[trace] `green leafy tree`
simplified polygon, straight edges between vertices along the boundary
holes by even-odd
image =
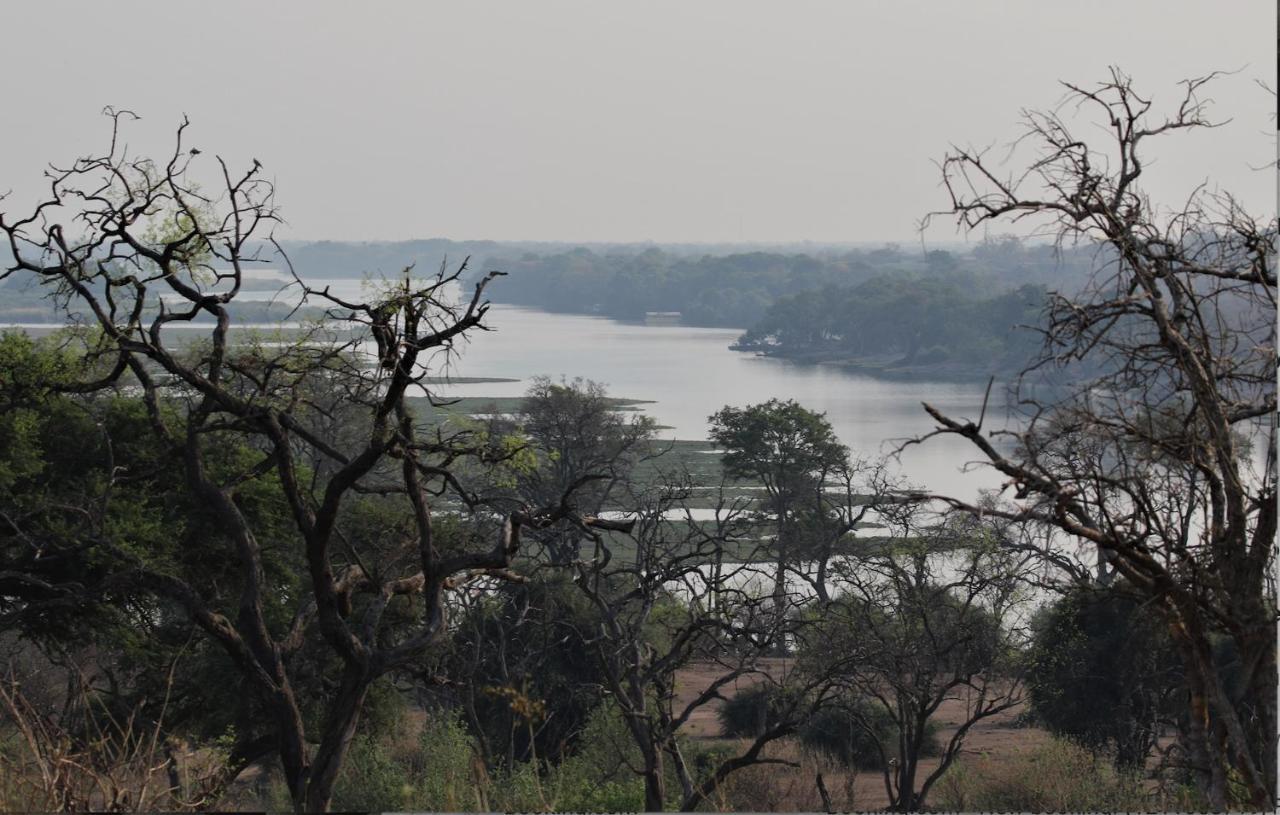
[[[512,471],[514,483],[513,497],[520,504],[541,506],[557,501],[562,494],[573,491],[576,505],[583,514],[595,515],[612,507],[625,492],[637,465],[656,454],[651,443],[656,421],[638,412],[619,410],[601,383],[580,379],[556,382],[547,377],[535,377],[511,422],[500,422],[496,432],[525,440],[532,459],[523,467]],[[566,564],[577,558],[584,534],[570,525],[534,533],[532,537],[544,545],[553,563]]]
[[[838,529],[833,533],[828,528],[834,508],[827,493],[828,483],[848,483],[852,468],[847,450],[823,415],[809,410],[794,401],[774,399],[744,408],[725,407],[710,417],[709,439],[724,450],[722,459],[725,472],[731,477],[761,484],[764,489],[763,511],[774,531],[774,603],[780,612],[787,607],[787,572],[804,560],[819,555],[810,544],[817,538],[827,544],[852,528],[862,516],[851,507],[853,494],[847,490],[844,512],[836,512]],[[823,600],[826,595],[825,578],[814,586]],[[826,558],[822,557],[820,565],[825,568]]]
[[[1049,729],[1091,749],[1111,752],[1118,769],[1142,769],[1164,724],[1176,718],[1184,688],[1179,661],[1165,627],[1144,612],[1138,599],[1120,589],[1083,586],[1069,593],[1038,615],[1028,677],[1029,696],[1034,713]]]

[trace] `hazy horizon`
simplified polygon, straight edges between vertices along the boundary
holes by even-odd
[[[1093,84],[1117,63],[1160,105],[1177,101],[1177,80],[1218,70],[1238,71],[1214,84],[1214,114],[1233,120],[1221,129],[1173,138],[1156,153],[1147,187],[1155,199],[1176,203],[1205,178],[1237,194],[1252,212],[1275,211],[1274,172],[1254,169],[1275,158],[1275,97],[1256,83],[1275,83],[1275,5],[1135,2],[1060,6],[989,2],[857,4],[657,3],[627,6],[574,3],[358,6],[330,3],[218,4],[194,18],[183,5],[13,3],[5,7],[13,33],[0,60],[8,76],[40,76],[7,88],[11,122],[0,158],[0,191],[13,190],[0,211],[23,212],[37,199],[43,167],[104,148],[108,133],[102,107],[130,108],[144,117],[125,131],[135,153],[164,153],[183,112],[191,118],[188,142],[239,167],[259,158],[277,184],[287,240],[383,241],[444,238],[569,244],[918,245],[917,220],[946,203],[934,163],[951,143],[1004,146],[1017,136],[1019,109],[1051,107],[1062,96],[1058,79]],[[949,222],[935,224],[925,236],[932,247],[964,241]]]

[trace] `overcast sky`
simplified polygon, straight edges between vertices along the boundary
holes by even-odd
[[[276,181],[290,239],[393,239],[428,237],[585,241],[911,241],[918,218],[945,203],[934,165],[950,143],[1002,144],[1016,135],[1019,108],[1050,106],[1062,95],[1056,79],[1093,83],[1117,63],[1159,102],[1176,99],[1176,80],[1223,69],[1241,71],[1216,83],[1214,111],[1234,123],[1161,153],[1148,188],[1157,196],[1174,196],[1205,179],[1237,193],[1255,210],[1275,208],[1275,174],[1251,169],[1275,157],[1273,99],[1254,82],[1276,83],[1275,2],[904,2],[384,3],[370,2],[68,3],[7,0],[0,15],[6,34],[0,53],[5,98],[0,155],[0,189],[14,192],[0,207],[15,212],[35,199],[42,166],[103,148],[107,133],[102,106],[130,107],[144,117],[127,131],[135,150],[159,150],[184,112],[192,119],[190,143],[237,163],[259,158]],[[955,240],[950,226],[929,232],[931,240]]]

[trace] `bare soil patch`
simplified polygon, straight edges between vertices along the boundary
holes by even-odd
[[[816,788],[816,773],[821,772],[835,807],[843,811],[882,809],[888,805],[883,774],[878,772],[852,772],[821,757],[803,754],[794,740],[781,740],[766,749],[766,755],[798,762],[801,768],[773,765],[741,771],[744,776],[734,786],[747,787],[758,803],[750,808],[756,811],[822,811],[822,802]],[[1024,708],[1020,706],[980,721],[969,729],[961,755],[1011,756],[1050,742],[1049,732],[1037,727],[1015,726]],[[700,663],[678,673],[676,689],[678,704],[686,703],[711,684],[723,672],[714,665]],[[684,730],[693,739],[722,742],[718,712],[722,703],[717,700],[697,709]],[[940,739],[945,745],[965,719],[966,699],[958,698],[944,702],[937,715]],[[722,694],[728,697],[763,680],[760,676],[747,676],[724,688]],[[791,660],[777,658],[766,660],[763,669],[773,676],[781,676],[790,666]],[[919,778],[923,780],[939,765],[939,759],[922,759]]]

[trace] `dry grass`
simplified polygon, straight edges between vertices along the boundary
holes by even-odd
[[[969,757],[961,762],[939,782],[934,803],[942,808],[961,811],[1010,812],[1116,811],[1137,812],[1186,810],[1187,800],[1163,800],[1155,794],[1138,774],[1119,774],[1108,760],[1098,758],[1082,747],[1062,740],[1054,740],[1034,749],[1010,754]]]
[[[828,808],[818,787],[818,777],[821,776],[833,811],[843,812],[865,810],[878,807],[874,802],[883,798],[882,786],[879,795],[868,789],[869,783],[882,784],[878,775],[850,772],[803,750],[794,741],[784,740],[775,744],[769,757],[790,761],[794,766],[766,764],[749,767],[732,774],[717,795],[716,809],[720,811],[783,811],[823,812]]]
[[[272,774],[268,765],[249,769],[220,799],[226,772],[214,750],[192,751],[165,741],[159,724],[140,725],[136,710],[123,720],[77,715],[77,722],[97,721],[94,737],[85,739],[83,724],[73,733],[57,718],[42,713],[11,683],[0,684],[0,809],[8,811],[88,811],[192,810],[213,806],[258,808],[287,801],[268,792]],[[1117,775],[1110,765],[1038,728],[1014,726],[1019,709],[978,723],[969,733],[962,756],[930,793],[929,807],[963,811],[1169,811],[1195,808],[1184,790],[1163,791],[1134,777]],[[709,807],[721,811],[866,811],[883,809],[888,802],[882,773],[852,771],[785,739],[768,747],[767,756],[787,762],[754,766],[732,774]],[[385,734],[387,754],[399,756],[420,753],[428,725],[424,712],[413,710],[404,718],[398,732]],[[688,726],[688,735],[703,744],[722,743],[715,703],[701,709]],[[695,667],[681,673],[677,689],[681,697],[691,698],[716,676],[711,666]],[[957,700],[939,710],[940,738],[947,739],[963,718],[963,701]],[[433,767],[410,761],[405,766],[411,778],[433,777]],[[523,809],[535,805],[535,796],[508,790]],[[788,668],[787,660],[771,660],[765,668],[776,676]],[[728,694],[755,684],[760,678],[745,677]],[[937,766],[937,758],[922,761],[921,778]],[[453,801],[455,809],[478,805],[469,799]],[[87,711],[91,699],[83,692],[77,704]],[[465,789],[472,782],[455,779]],[[819,791],[819,776],[827,793]]]
[[[784,739],[768,748],[766,755],[794,762],[798,767],[773,764],[744,769],[732,775],[723,795],[725,811],[824,811],[824,803],[817,789],[816,776],[821,772],[835,811],[884,809],[889,803],[882,772],[855,772],[820,757],[809,755],[793,742]],[[979,722],[967,732],[961,759],[985,756],[1000,758],[1017,756],[1054,742],[1049,733],[1041,728],[1014,726],[1024,708],[1018,707]],[[718,672],[713,666],[692,666],[678,675],[677,692],[680,700],[691,699],[713,681]],[[721,739],[716,702],[699,709],[687,726],[686,735],[699,740]],[[939,741],[946,743],[965,718],[965,703],[960,698],[945,702],[936,715]],[[761,665],[770,675],[779,676],[790,668],[790,659],[768,659]],[[724,691],[727,697],[762,680],[755,677],[745,677]],[[920,781],[938,766],[939,758],[922,758],[920,765]]]
[[[160,720],[143,727],[137,707],[121,719],[94,702],[83,684],[59,715],[46,714],[24,694],[12,677],[0,682],[0,809],[7,811],[188,811],[213,806],[226,779],[225,761],[212,750],[190,751],[164,737]],[[79,723],[74,729],[67,725],[68,720]]]

